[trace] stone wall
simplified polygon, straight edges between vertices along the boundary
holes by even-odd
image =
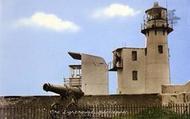
[[[150,105],[169,104],[173,104],[190,103],[190,93],[186,93],[176,94],[172,93],[174,94],[161,94],[163,95],[157,94],[141,94],[131,95],[127,94],[121,95],[100,95],[94,96],[90,95],[82,97],[79,101],[79,104],[86,105],[129,105],[133,104],[142,105]],[[59,96],[6,96],[4,97],[0,97],[0,106],[18,105],[23,106],[37,105],[42,106],[49,106],[55,102],[61,101]]]
[[[162,94],[162,104],[179,104],[188,103],[189,105],[190,101],[190,93],[183,93],[179,94]]]
[[[81,78],[81,88],[83,92],[87,95],[107,95],[109,94],[108,79],[108,67],[105,61],[102,57],[92,55],[81,53],[79,53],[69,52],[69,55],[73,58],[77,60],[81,60]]]
[[[142,94],[140,95],[108,95],[90,96],[85,96],[79,100],[79,104],[88,105],[98,105],[102,104],[106,105],[110,104],[114,105],[115,104],[120,104],[124,105],[129,104],[136,104],[143,105],[148,104],[146,105],[157,104],[161,104],[162,102],[161,96],[158,94]],[[52,104],[55,102],[60,100],[60,97],[58,96],[24,96],[26,97],[18,96],[8,96],[4,97],[0,97],[0,106],[18,105],[28,106],[33,105],[43,105],[48,106]]]
[[[190,91],[190,82],[189,82],[184,85],[162,85],[162,93],[165,94],[170,94],[177,93],[175,94],[185,93],[189,93]]]
[[[85,94],[90,95],[108,95],[108,68],[106,63],[104,59],[100,57],[96,56],[94,56],[86,54],[82,54],[82,60],[81,58],[82,68],[82,89]]]
[[[108,96],[104,95],[106,96],[101,95],[97,96],[87,96],[83,97],[80,101],[80,103],[89,105],[93,105],[93,104],[97,105],[101,104],[108,105],[112,105],[116,104],[117,106],[117,104],[126,105],[128,104],[129,105],[131,104],[144,105],[161,104],[162,103],[161,96],[158,94],[139,94],[133,95],[128,94],[124,94],[122,95],[112,95]]]
[[[145,93],[145,68],[145,49],[143,48],[122,48],[121,53],[121,57],[123,64],[123,68],[118,70],[117,69],[118,81],[118,93],[123,94],[141,94]],[[137,53],[137,60],[133,61],[132,58],[132,51],[136,51]],[[137,76],[137,80],[133,80],[132,72],[134,71],[136,71],[138,72]]]
[[[170,94],[177,93],[175,94],[179,93],[184,92],[184,88],[185,90],[184,85],[163,85],[162,88],[162,93],[164,94],[168,94],[168,93]]]
[[[182,103],[190,103],[190,82],[189,82],[184,85],[162,85],[162,103],[165,104]]]

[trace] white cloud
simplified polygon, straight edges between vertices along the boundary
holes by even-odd
[[[95,14],[94,12],[93,17],[98,18],[110,18],[121,17],[125,17],[134,16],[140,13],[140,11],[136,10],[135,10],[127,5],[115,3],[113,4],[112,4],[102,9],[95,11]]]
[[[48,14],[41,12],[38,12],[34,13],[31,17],[27,18],[23,18],[19,20],[18,19],[17,25],[20,26],[26,26],[35,27],[33,26],[41,27],[57,31],[73,31],[75,32],[80,30],[79,26],[74,23],[70,21],[63,20],[55,15],[53,14]]]

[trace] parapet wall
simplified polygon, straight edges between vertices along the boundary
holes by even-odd
[[[162,103],[161,96],[158,94],[142,94],[138,95],[108,95],[90,96],[86,96],[82,97],[79,101],[79,104],[88,105],[109,105],[107,104],[116,105],[125,105],[129,104],[148,105],[157,105]],[[0,106],[19,105],[23,106],[38,105],[49,106],[55,102],[59,101],[61,97],[57,96],[24,96],[26,97],[18,96],[7,96],[5,97],[0,97]]]
[[[190,93],[186,93],[176,94],[175,93],[171,94],[167,93],[169,94],[147,94],[125,95],[127,94],[121,95],[102,95],[92,96],[90,95],[82,97],[79,101],[79,104],[84,105],[129,105],[133,104],[140,105],[150,105],[169,104],[173,104],[190,103]],[[55,102],[61,101],[59,100],[62,99],[58,96],[6,96],[4,97],[0,97],[0,107],[3,106],[9,106],[13,105],[24,106],[36,105],[41,106],[49,106]]]
[[[162,93],[165,94],[173,94],[176,93],[174,94],[186,93],[190,92],[190,82],[186,83],[188,84],[182,85],[162,85]]]
[[[162,103],[165,104],[182,103],[190,103],[190,82],[186,83],[188,84],[182,85],[163,85],[162,88]]]
[[[185,88],[185,86],[183,85],[163,85],[162,88],[162,93],[165,94],[169,94],[167,93],[171,94],[176,93],[180,93],[184,92]]]
[[[102,96],[104,95],[94,96],[86,96],[82,98],[79,102],[79,103],[90,105],[94,105],[92,104],[98,105],[102,104],[103,105],[128,105],[132,104],[143,105],[152,105],[161,104],[162,102],[162,100],[161,95],[157,94],[139,94],[133,95],[128,94],[124,94],[122,95],[106,95]]]
[[[162,94],[162,104],[181,104],[188,103],[189,105],[190,101],[190,93],[184,93],[176,94],[172,93],[174,94]]]

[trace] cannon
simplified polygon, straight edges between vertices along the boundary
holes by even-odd
[[[71,112],[79,108],[78,104],[78,100],[83,96],[84,96],[84,92],[78,87],[70,87],[66,85],[57,85],[46,83],[43,86],[43,90],[53,92],[60,95],[61,99],[60,97],[61,100],[54,101],[52,105],[51,103],[50,114],[51,119],[63,119],[61,118],[68,119],[73,119],[78,115],[70,115],[69,112]]]
[[[46,82],[43,86],[43,89],[46,91],[50,91],[60,95],[60,96],[64,98],[71,97],[75,98],[75,100],[77,100],[81,98],[83,95],[84,97],[84,93],[80,88],[76,87],[69,87],[65,85],[55,85],[47,83]]]

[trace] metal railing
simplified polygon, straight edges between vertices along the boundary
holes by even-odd
[[[78,107],[73,110],[63,109],[61,106],[56,109],[52,109],[51,106],[38,106],[40,105],[20,106],[15,105],[13,106],[0,106],[0,119],[190,119],[190,104],[173,104],[169,105],[78,105]]]
[[[81,77],[78,77],[74,78],[64,78],[64,84],[71,87],[81,87],[82,83],[81,82]]]
[[[122,69],[123,67],[123,61],[121,59],[121,61],[116,63],[116,66],[113,65],[113,61],[109,62],[108,63],[108,70],[110,71],[111,70],[116,71],[118,69]]]
[[[13,106],[0,106],[0,119],[50,119],[49,112],[50,112],[50,108],[48,107],[33,105],[29,106],[19,106],[15,105]]]

